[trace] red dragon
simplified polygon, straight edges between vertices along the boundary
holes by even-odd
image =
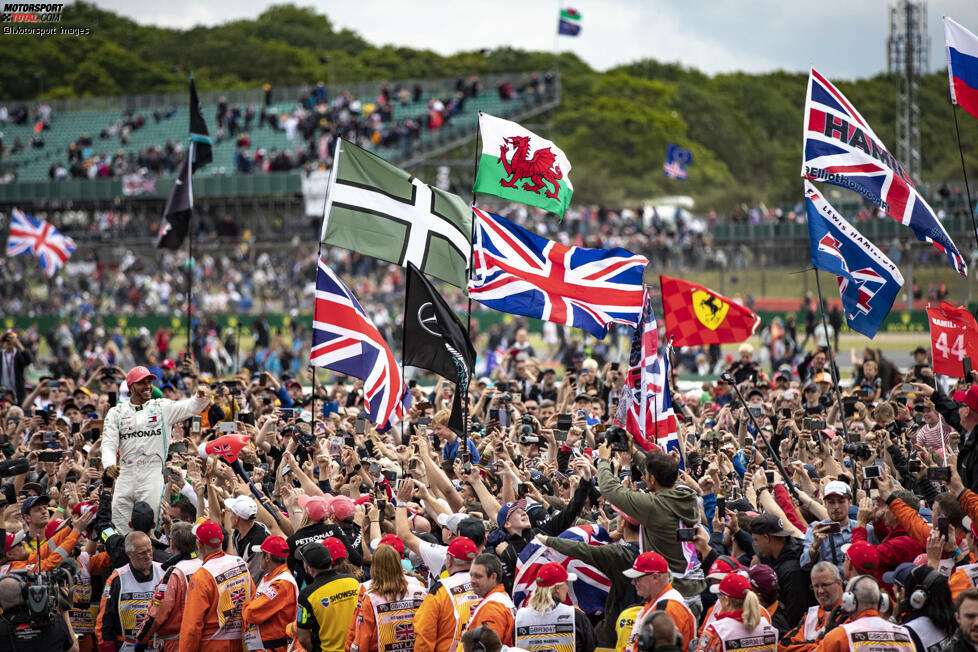
[[[522,189],[539,194],[541,188],[546,189],[545,196],[551,198],[559,200],[558,194],[559,190],[558,180],[563,178],[562,172],[556,162],[556,156],[549,147],[539,149],[529,158],[529,148],[530,138],[526,136],[513,136],[504,138],[500,148],[500,155],[497,161],[503,164],[509,179],[500,179],[500,185],[505,187],[516,188],[520,179],[529,179],[535,186],[528,182],[522,185]],[[510,146],[516,148],[510,161],[505,160]],[[546,180],[553,184],[553,193],[549,189]]]

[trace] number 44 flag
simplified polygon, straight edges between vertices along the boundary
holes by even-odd
[[[964,306],[956,307],[942,301],[938,307],[927,307],[927,313],[929,318],[933,358],[933,372],[961,379],[964,369],[963,362],[966,357],[978,362],[978,323],[975,318]]]

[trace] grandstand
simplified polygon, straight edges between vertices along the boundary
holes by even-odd
[[[107,200],[122,196],[122,179],[116,178],[49,180],[51,164],[67,165],[69,146],[84,135],[91,140],[91,155],[135,154],[150,147],[162,147],[169,142],[185,147],[188,138],[187,95],[170,94],[111,98],[87,98],[48,102],[52,110],[51,127],[40,132],[45,145],[38,149],[27,146],[36,131],[31,117],[23,124],[7,123],[2,137],[8,149],[17,139],[25,146],[19,153],[6,153],[2,166],[16,168],[17,182],[0,185],[0,206],[54,200]],[[403,103],[394,96],[391,122],[379,126],[380,130],[411,119],[422,124],[418,137],[409,147],[387,146],[373,147],[380,156],[406,168],[471,141],[475,136],[479,110],[514,120],[524,120],[555,108],[560,103],[559,80],[555,75],[542,93],[543,85],[531,86],[514,99],[502,100],[496,86],[519,75],[489,76],[480,81],[482,91],[466,100],[462,109],[436,131],[423,128],[429,100],[453,98],[456,79],[407,80],[388,84],[389,88],[420,88],[420,98]],[[248,131],[250,153],[258,150],[294,152],[305,144],[299,137],[289,141],[285,129],[273,129],[267,122],[257,125],[259,109],[272,116],[283,116],[296,110],[303,88],[294,87],[273,90],[274,101],[266,105],[263,91],[201,93],[201,102],[210,133],[215,140],[214,161],[195,174],[195,196],[200,197],[291,195],[300,191],[300,170],[269,174],[271,180],[252,175],[248,181],[212,178],[242,176],[235,171],[236,141],[229,135],[220,141],[215,116],[219,101],[244,108],[250,104],[256,109],[255,123]],[[361,102],[364,109],[371,107],[383,84],[376,83],[339,88],[326,87],[330,102],[345,91]],[[100,134],[128,114],[141,117],[144,125],[131,131],[125,144],[117,136],[102,138]],[[150,197],[165,197],[171,185],[169,181],[159,182]],[[0,102],[12,108],[24,102]],[[153,116],[154,110],[160,114],[158,123]]]

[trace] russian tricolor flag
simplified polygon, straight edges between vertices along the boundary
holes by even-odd
[[[952,103],[956,104],[978,119],[978,38],[971,32],[947,16],[943,17],[947,50],[949,82]]]

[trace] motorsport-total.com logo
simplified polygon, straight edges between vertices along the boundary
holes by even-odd
[[[31,35],[38,36],[57,35],[86,35],[90,33],[90,28],[66,27],[59,27],[44,25],[61,22],[64,3],[5,3],[0,17],[0,21],[3,25],[2,31],[4,35]],[[8,23],[17,23],[17,26],[8,25]]]

